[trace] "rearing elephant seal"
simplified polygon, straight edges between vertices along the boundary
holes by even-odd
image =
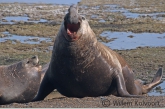
[[[41,67],[38,63],[39,61],[38,56],[33,56],[33,57],[19,62],[11,65],[1,66],[0,67],[0,105],[5,104],[16,102],[21,103],[26,102],[30,102],[36,95],[38,91],[40,84],[41,75],[40,73]]]
[[[139,81],[134,81],[134,76],[133,72],[128,65],[124,59],[115,52],[110,49],[101,43],[97,41],[97,39],[94,33],[90,27],[85,17],[80,16],[75,5],[72,5],[69,9],[65,17],[58,34],[55,40],[52,55],[50,64],[48,69],[41,84],[39,91],[36,97],[33,101],[42,100],[51,92],[56,89],[62,94],[69,97],[84,97],[88,96],[93,97],[102,96],[112,94],[123,97],[138,97],[144,93],[146,93],[155,86],[160,83],[162,76],[162,69],[160,68],[151,84],[144,85]]]

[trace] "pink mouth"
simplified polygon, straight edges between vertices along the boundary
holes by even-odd
[[[80,37],[77,35],[77,32],[80,27],[80,23],[76,23],[78,24],[69,24],[65,25],[67,26],[67,33],[69,37],[68,38],[72,40],[76,40]]]

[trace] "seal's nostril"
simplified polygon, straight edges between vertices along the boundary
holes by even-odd
[[[31,63],[29,62],[31,61],[27,61],[27,64]]]
[[[36,57],[37,56],[33,56],[32,59],[35,59]]]
[[[35,55],[31,58],[34,59],[39,58],[37,57],[39,56]]]
[[[82,20],[85,20],[85,17],[82,17]]]

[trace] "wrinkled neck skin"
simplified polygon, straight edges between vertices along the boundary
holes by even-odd
[[[96,45],[97,41],[97,40],[94,33],[90,27],[87,21],[86,20],[82,20],[80,27],[77,33],[80,36],[78,40],[74,41],[68,41],[66,37],[67,37],[67,33],[65,29],[64,23],[62,23],[60,30],[57,36],[55,41],[53,51],[53,55],[51,56],[55,57],[58,56],[66,58],[74,58],[76,59],[88,57],[91,52],[92,52]]]

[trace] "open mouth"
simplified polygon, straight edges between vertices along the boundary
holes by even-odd
[[[42,66],[40,65],[37,66],[39,71],[43,70],[42,69]]]
[[[35,65],[39,63],[39,61],[38,56],[36,55],[35,55],[29,59],[27,63],[31,63],[32,61],[33,65]]]
[[[37,62],[32,64],[35,66],[39,66],[40,65],[39,61]]]
[[[41,67],[39,60],[38,63],[34,64],[33,63],[33,67],[39,68],[38,69],[38,71],[41,71],[42,69],[42,65]]]
[[[71,41],[76,40],[79,38],[79,37],[77,33],[80,27],[80,22],[79,22],[76,24],[65,23],[65,28],[67,32],[69,40],[73,40]]]

